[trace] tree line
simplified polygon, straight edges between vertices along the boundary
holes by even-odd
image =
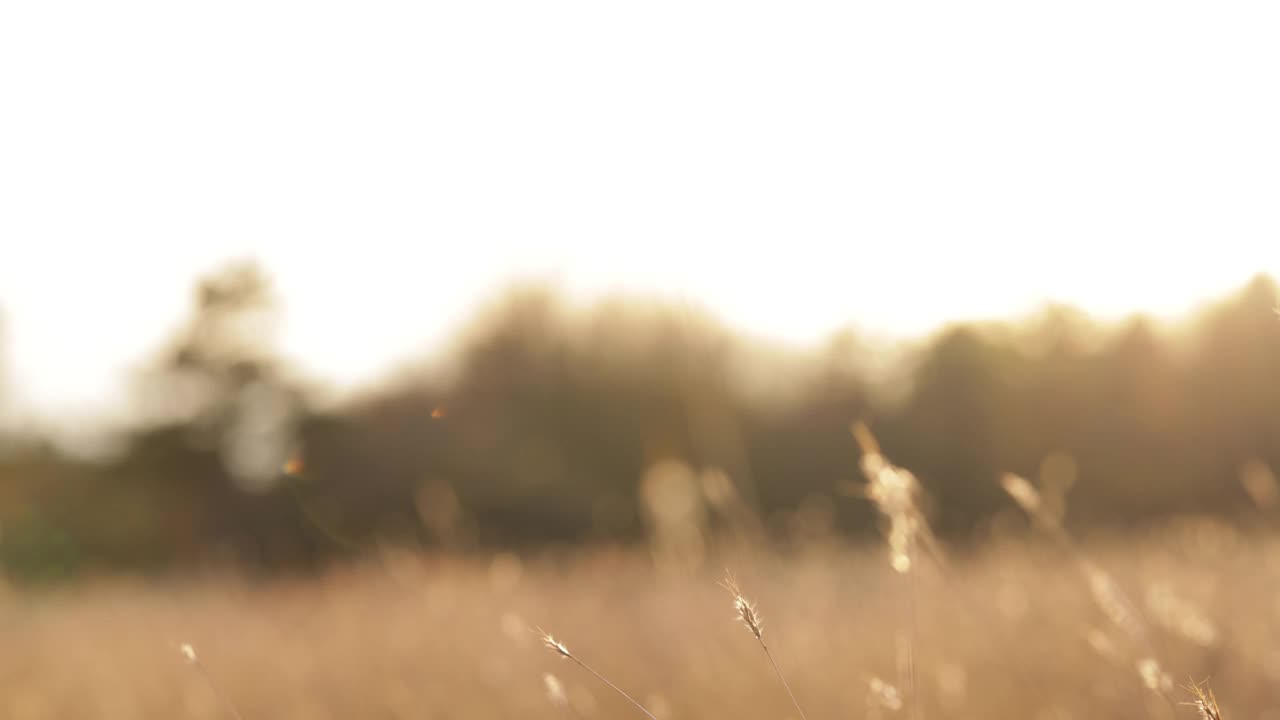
[[[195,287],[189,321],[131,383],[136,421],[110,456],[76,460],[42,437],[8,436],[0,453],[0,561],[14,578],[60,577],[96,568],[155,570],[228,563],[268,569],[306,569],[385,546],[467,549],[644,541],[670,511],[706,534],[741,526],[779,542],[811,530],[855,536],[875,532],[874,513],[855,498],[858,452],[848,429],[854,420],[868,421],[889,457],[917,474],[930,496],[931,519],[940,533],[957,541],[980,536],[1009,508],[996,480],[1006,470],[1032,477],[1067,507],[1067,523],[1083,527],[1138,523],[1188,513],[1240,514],[1275,500],[1273,469],[1280,460],[1280,324],[1275,282],[1264,275],[1174,326],[1138,316],[1105,324],[1062,305],[1014,322],[954,324],[914,343],[885,344],[842,331],[820,347],[800,350],[749,338],[690,308],[627,297],[576,307],[546,288],[518,287],[480,311],[471,327],[439,354],[391,374],[378,386],[337,402],[286,364],[270,345],[270,329],[279,318],[267,275],[249,264],[215,272]]]

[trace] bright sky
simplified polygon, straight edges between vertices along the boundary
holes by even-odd
[[[481,301],[515,277],[547,277],[584,298],[619,288],[691,301],[752,332],[804,344],[848,323],[880,332],[915,334],[951,318],[1008,316],[1052,297],[1112,315],[1136,309],[1172,313],[1280,266],[1280,6],[1274,2],[764,2],[745,0],[370,2],[75,2],[13,0],[0,5],[0,296],[9,389],[30,413],[106,414],[120,398],[121,375],[160,343],[185,314],[193,278],[231,258],[258,257],[272,273],[287,305],[281,345],[309,373],[341,383],[360,382],[448,337]]]

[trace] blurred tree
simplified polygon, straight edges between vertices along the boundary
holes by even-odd
[[[995,478],[1014,458],[1010,448],[1020,431],[1015,394],[1025,391],[1027,374],[1022,358],[1013,348],[973,327],[954,327],[940,334],[924,353],[913,374],[913,392],[909,402],[890,423],[884,439],[885,449],[899,463],[915,471],[929,489],[940,513],[936,521],[943,533],[968,532],[978,520],[989,515],[1002,500]]]
[[[1181,447],[1169,441],[1176,436],[1182,413],[1180,388],[1183,374],[1147,319],[1135,317],[1122,328],[1092,361],[1093,371],[1089,383],[1090,414],[1085,420],[1075,451],[1087,460],[1083,468],[1090,479],[1074,497],[1092,517],[1114,519],[1161,511],[1161,507],[1186,503],[1187,490],[1179,486],[1179,470],[1187,460]]]
[[[155,363],[135,377],[135,395],[143,424],[132,436],[128,455],[100,471],[104,477],[78,488],[64,505],[74,511],[76,534],[99,554],[121,564],[162,565],[178,560],[234,559],[250,564],[290,564],[308,560],[315,550],[300,513],[292,505],[282,484],[288,480],[281,469],[295,449],[296,416],[304,410],[301,392],[287,379],[270,346],[276,311],[267,277],[253,264],[233,264],[201,280],[195,290],[191,315]]]
[[[448,364],[411,374],[318,414],[271,345],[277,310],[266,275],[245,263],[212,274],[196,287],[190,317],[135,385],[142,419],[123,458],[101,467],[76,463],[32,442],[0,462],[0,562],[27,576],[64,574],[85,563],[154,568],[221,558],[264,567],[305,567],[388,542],[454,548],[563,541],[638,540],[653,526],[654,468],[680,468],[681,503],[737,499],[736,517],[764,518],[777,537],[828,526],[854,534],[872,529],[875,516],[864,503],[832,503],[831,494],[857,474],[857,452],[848,431],[852,420],[869,419],[891,459],[916,473],[933,496],[936,528],[953,539],[967,537],[1008,503],[995,480],[1010,469],[1034,477],[1051,454],[1061,477],[1077,478],[1068,503],[1069,523],[1132,523],[1182,512],[1231,511],[1247,501],[1235,477],[1245,461],[1280,464],[1280,332],[1274,281],[1260,277],[1176,334],[1143,317],[1107,328],[1070,308],[1051,306],[1025,322],[953,325],[906,352],[873,347],[847,331],[816,351],[798,352],[745,340],[690,309],[623,298],[575,309],[544,288],[517,288],[487,308],[459,342]],[[699,522],[729,522],[730,515],[685,508]]]
[[[1193,469],[1203,477],[1220,478],[1234,476],[1243,460],[1252,457],[1276,466],[1280,461],[1280,352],[1280,324],[1275,311],[1278,296],[1275,281],[1264,275],[1253,279],[1241,292],[1224,302],[1213,305],[1201,314],[1195,328],[1196,338],[1192,346],[1188,381],[1183,390],[1190,404],[1188,424],[1179,439],[1197,449],[1198,460]]]

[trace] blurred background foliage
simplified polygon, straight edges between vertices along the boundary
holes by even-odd
[[[1102,324],[1068,307],[1052,306],[1016,323],[953,324],[918,342],[887,345],[845,330],[818,349],[796,350],[737,334],[695,309],[645,299],[620,298],[580,308],[543,287],[517,287],[485,308],[448,351],[392,374],[379,386],[336,401],[294,371],[273,351],[272,330],[282,318],[267,275],[254,265],[235,265],[208,276],[194,290],[189,320],[131,381],[135,420],[104,453],[70,454],[40,435],[15,429],[0,439],[0,561],[13,579],[61,578],[101,569],[154,571],[228,564],[269,571],[318,569],[327,562],[387,545],[461,550],[585,543],[630,543],[653,537],[673,517],[696,534],[746,533],[789,544],[815,531],[860,536],[876,532],[872,510],[847,496],[858,471],[850,421],[867,419],[893,461],[916,472],[929,491],[935,528],[956,543],[990,532],[1009,508],[996,479],[1006,469],[1038,479],[1047,495],[1067,504],[1067,524],[1080,528],[1131,526],[1180,514],[1210,512],[1232,515],[1276,500],[1272,469],[1280,459],[1280,332],[1274,280],[1261,275],[1227,298],[1170,327],[1142,317]],[[413,323],[408,307],[402,315],[368,322]]]

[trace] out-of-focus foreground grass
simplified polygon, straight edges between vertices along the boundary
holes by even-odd
[[[532,628],[540,625],[650,708],[658,718],[787,718],[795,714],[754,639],[736,622],[730,598],[716,583],[726,563],[762,613],[766,639],[810,718],[911,716],[903,664],[908,648],[914,652],[920,718],[1125,718],[1195,716],[1178,685],[1210,678],[1227,718],[1280,718],[1280,604],[1280,538],[1204,520],[1185,520],[1135,537],[1085,540],[1080,551],[1114,580],[1145,624],[1145,635],[1115,625],[1073,559],[1054,546],[1014,537],[918,566],[914,578],[893,572],[882,549],[820,541],[784,554],[743,549],[723,551],[697,569],[669,566],[638,550],[564,555],[464,557],[391,554],[312,579],[257,583],[230,575],[170,581],[99,581],[38,594],[10,589],[0,594],[0,716],[14,720],[229,717],[207,675],[247,719],[638,717],[632,709],[578,667],[545,651]],[[185,664],[181,644],[195,647],[201,666]],[[1146,687],[1150,681],[1165,685],[1168,699]],[[913,582],[916,612],[914,641],[910,632]]]

